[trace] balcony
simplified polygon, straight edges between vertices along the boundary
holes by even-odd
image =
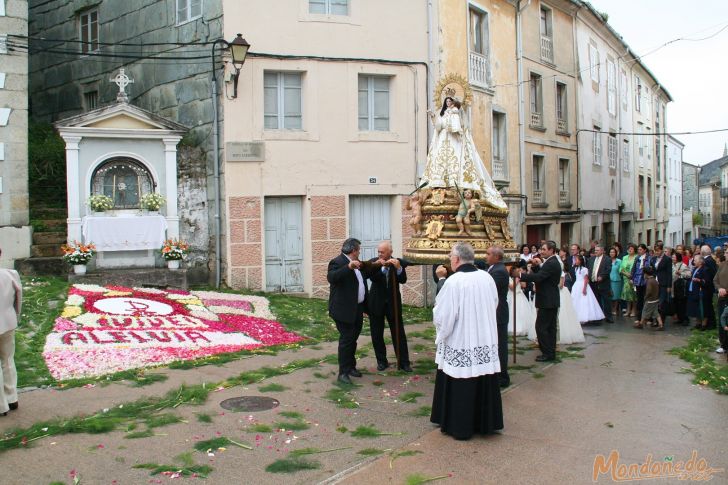
[[[559,206],[562,207],[570,207],[571,205],[570,196],[570,192],[569,191],[565,191],[561,190],[563,191],[559,191]]]
[[[557,132],[562,133],[568,133],[568,125],[567,120],[558,118],[560,119],[557,119]]]
[[[544,128],[543,127],[543,120],[542,113],[538,112],[531,112],[530,125],[530,127],[540,129]]]
[[[535,190],[535,188],[532,192],[532,205],[535,207],[545,207],[547,206],[545,198],[545,194],[543,190]]]
[[[553,41],[551,37],[546,36],[542,35],[541,38],[541,58],[542,60],[551,64],[554,64],[553,47]]]
[[[488,87],[488,78],[489,64],[487,56],[471,51],[469,55],[469,79],[472,84],[482,87]]]
[[[497,158],[493,158],[492,162],[493,178],[495,180],[504,181],[508,181],[508,168],[506,162]]]

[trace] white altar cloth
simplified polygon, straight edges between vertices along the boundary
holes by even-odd
[[[121,251],[159,249],[163,244],[168,226],[165,218],[160,215],[131,215],[103,216],[87,216],[82,219],[82,233],[85,243],[94,243],[98,251]]]

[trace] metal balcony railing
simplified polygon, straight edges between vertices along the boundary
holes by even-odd
[[[554,63],[553,48],[553,41],[550,37],[542,35],[541,38],[541,59],[552,64]]]

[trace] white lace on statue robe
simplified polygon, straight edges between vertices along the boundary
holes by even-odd
[[[493,278],[485,271],[476,270],[468,272],[457,272],[448,278],[437,296],[433,314],[433,320],[437,333],[436,342],[437,346],[436,361],[438,368],[448,375],[455,378],[468,378],[500,372],[496,314],[498,299],[497,289]]]

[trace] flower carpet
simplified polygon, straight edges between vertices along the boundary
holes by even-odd
[[[97,376],[136,368],[162,365],[178,360],[192,360],[217,354],[269,346],[295,343],[303,339],[296,334],[286,331],[270,311],[268,301],[265,297],[205,291],[168,290],[75,284],[71,287],[61,316],[56,319],[53,331],[47,336],[44,352],[44,358],[52,376],[58,380]]]

